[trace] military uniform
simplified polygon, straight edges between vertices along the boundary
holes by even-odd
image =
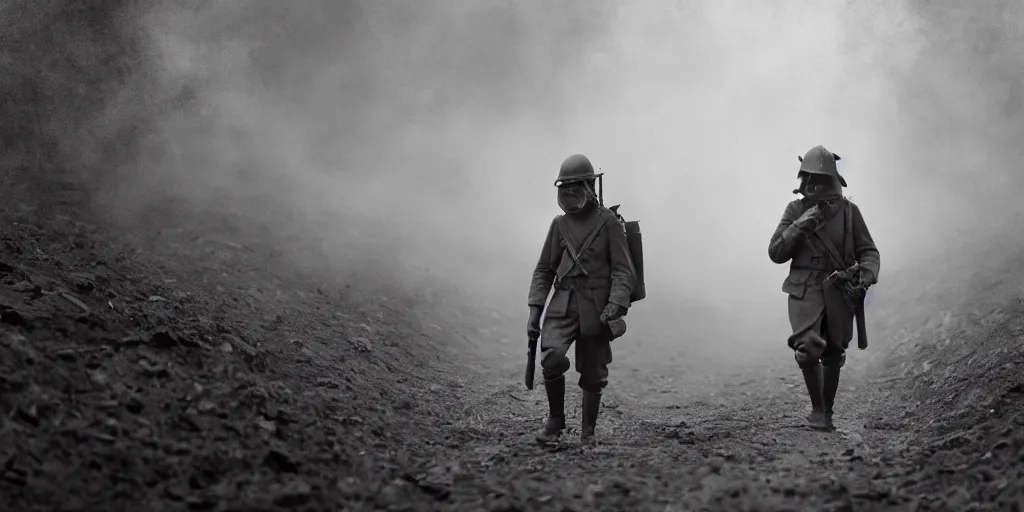
[[[835,271],[843,271],[859,262],[860,270],[846,285],[862,290],[875,283],[880,269],[880,256],[859,208],[843,196],[841,187],[847,186],[845,179],[838,173],[836,161],[840,158],[821,146],[815,146],[803,157],[798,175],[803,184],[797,191],[805,196],[788,204],[782,218],[770,240],[768,252],[771,260],[779,265],[790,261],[790,271],[782,286],[782,291],[788,294],[788,307],[792,333],[787,340],[803,373],[812,404],[812,412],[808,420],[813,428],[827,430],[834,428],[832,421],[833,407],[841,369],[845,364],[847,347],[852,339],[854,314],[842,283],[825,283],[827,277]]]
[[[597,177],[589,160],[584,155],[574,155],[563,161],[556,184],[559,188],[559,204],[565,213],[554,218],[549,228],[533,273],[528,300],[531,313],[528,329],[531,335],[541,334],[541,365],[549,406],[549,418],[536,440],[543,445],[556,444],[565,425],[564,406],[565,374],[571,366],[566,353],[575,342],[576,369],[580,375],[578,384],[583,391],[582,418],[582,438],[585,443],[592,443],[602,392],[608,382],[608,366],[612,361],[611,341],[625,332],[624,316],[630,306],[634,270],[627,244],[625,228],[616,214],[601,205],[596,197],[593,184]],[[538,324],[546,303],[542,328]],[[546,301],[553,287],[551,299]]]

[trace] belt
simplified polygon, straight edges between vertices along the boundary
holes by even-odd
[[[579,288],[594,289],[600,289],[610,286],[611,280],[609,277],[600,276],[586,276],[579,275],[575,276],[568,276],[564,277],[555,284],[555,289],[566,290]]]

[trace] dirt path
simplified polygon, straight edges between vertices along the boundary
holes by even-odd
[[[695,389],[695,384],[679,383],[683,389],[666,389],[655,372],[632,372],[640,378],[625,378],[608,388],[598,429],[600,446],[589,450],[578,445],[579,410],[579,391],[570,387],[567,402],[569,428],[563,450],[548,455],[535,446],[531,437],[545,417],[546,405],[542,389],[527,392],[522,385],[505,384],[467,405],[452,431],[461,444],[438,457],[458,461],[459,476],[441,510],[849,510],[871,505],[873,510],[907,510],[907,499],[861,488],[850,481],[873,465],[882,436],[866,430],[859,421],[865,407],[859,400],[850,405],[836,433],[822,434],[806,429],[802,415],[807,407],[799,374],[781,377],[766,370],[745,379],[723,379],[724,386]],[[514,369],[509,368],[506,376],[513,379]]]
[[[883,378],[872,378],[864,364],[850,363],[840,391],[836,433],[819,433],[806,428],[803,416],[808,408],[802,380],[788,356],[769,357],[761,369],[740,369],[711,384],[681,379],[677,388],[665,388],[663,372],[622,369],[627,375],[608,388],[598,429],[600,446],[590,449],[578,445],[579,410],[579,391],[570,387],[567,400],[569,426],[563,451],[547,454],[535,446],[531,436],[543,421],[546,408],[542,389],[528,391],[514,383],[520,375],[510,359],[503,375],[504,385],[478,388],[483,398],[464,398],[450,431],[457,444],[434,454],[435,460],[447,462],[443,499],[432,505],[437,510],[660,510],[728,510],[733,511],[846,510],[1019,510],[1022,495],[1006,491],[1014,472],[1022,468],[1013,454],[1024,447],[1024,438],[1003,431],[1001,464],[967,444],[935,446],[933,453],[915,453],[911,442],[921,432],[913,425],[878,416],[878,404],[890,399],[895,391]],[[1007,405],[1011,415],[1019,411],[1020,399]],[[981,477],[999,472],[1003,481]],[[941,474],[948,474],[953,482],[942,482]],[[984,492],[989,482],[995,495]],[[965,467],[964,458],[977,458]]]

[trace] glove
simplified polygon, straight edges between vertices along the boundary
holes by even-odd
[[[624,319],[620,318],[615,320],[610,320],[607,324],[612,334],[612,340],[622,337],[625,333],[627,329],[626,323]]]
[[[865,289],[871,285],[875,284],[877,280],[876,276],[869,270],[864,268],[861,268],[858,273],[857,280],[857,284],[861,287]]]
[[[817,205],[813,205],[804,212],[793,224],[803,233],[810,233],[814,231],[819,227],[819,223],[824,219],[824,213]]]
[[[618,305],[613,303],[608,303],[604,309],[600,317],[601,323],[607,323],[619,319],[626,313],[625,309]]]
[[[527,326],[527,334],[529,338],[535,338],[540,336],[540,321],[543,309],[542,307],[536,306],[530,306],[530,314]]]

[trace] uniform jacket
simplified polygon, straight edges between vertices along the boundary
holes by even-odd
[[[791,297],[790,320],[795,333],[815,324],[825,310],[826,298],[822,282],[833,270],[844,270],[857,261],[877,278],[880,270],[880,256],[858,206],[845,198],[838,198],[826,213],[826,218],[832,217],[816,234],[804,235],[792,224],[813,204],[804,199],[789,202],[769,244],[768,253],[771,260],[779,265],[790,261],[790,271],[782,285],[782,290]],[[829,330],[841,337],[838,342],[847,344],[852,336],[852,311],[834,311],[829,309],[830,324],[842,323],[851,325],[831,325]],[[843,257],[843,268],[833,264],[822,244],[817,240],[813,240],[815,236],[830,240]],[[847,213],[852,216],[848,224],[846,217]]]
[[[589,213],[580,215],[559,215],[552,220],[533,274],[528,300],[528,305],[544,307],[552,286],[554,290],[544,317],[557,318],[577,312],[580,322],[580,337],[585,338],[607,334],[608,330],[600,321],[600,316],[609,301],[626,309],[630,307],[634,268],[629,254],[624,227],[613,212],[599,205]],[[600,230],[588,248],[578,255],[587,276],[576,265],[563,242],[572,244],[573,249],[578,250],[588,236],[601,223]],[[562,223],[568,239],[563,240],[559,224]],[[578,311],[568,310],[574,303]],[[575,293],[575,301],[570,300]]]

